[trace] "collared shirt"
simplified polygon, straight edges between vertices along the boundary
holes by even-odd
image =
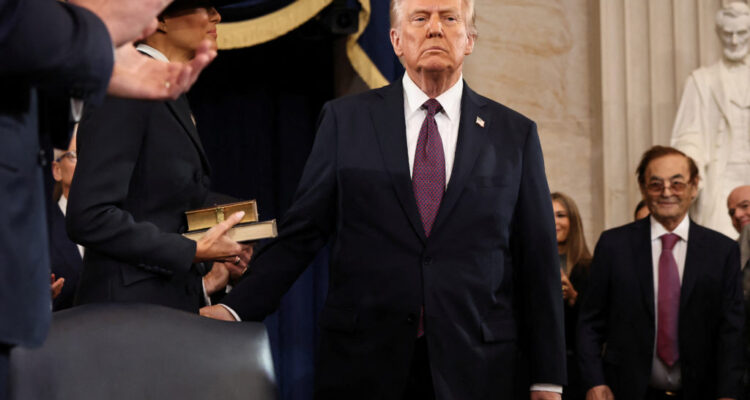
[[[665,390],[677,390],[681,388],[681,379],[680,364],[679,360],[671,369],[658,357],[656,349],[656,339],[657,335],[654,335],[654,343],[652,359],[652,370],[651,374],[650,385],[657,388]],[[669,231],[652,216],[650,216],[651,230],[651,241],[654,291],[655,321],[656,332],[658,332],[658,314],[659,260],[662,249],[661,236],[670,233]],[[686,215],[678,225],[671,233],[675,233],[680,238],[673,247],[672,252],[678,268],[679,278],[681,283],[683,278],[686,258],[689,230],[689,219]]]
[[[445,158],[445,168],[446,186],[449,182],[455,157],[461,110],[461,100],[463,92],[463,82],[462,75],[453,86],[436,98],[444,110],[434,115],[442,142]],[[406,127],[406,140],[409,162],[410,174],[413,174],[413,166],[419,134],[427,112],[422,106],[429,98],[411,79],[406,72],[402,79],[404,94],[404,111]]]
[[[158,50],[150,46],[143,43],[141,43],[136,46],[137,50],[145,53],[155,59],[160,61],[169,62],[168,58],[162,53]]]
[[[67,203],[67,198],[65,195],[61,195],[59,200],[58,201],[58,205],[62,212],[64,216],[66,215]],[[77,247],[80,254],[83,259],[84,253],[84,247],[80,245],[77,244]]]

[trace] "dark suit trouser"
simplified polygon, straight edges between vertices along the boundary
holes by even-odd
[[[11,346],[0,342],[0,400],[4,400],[9,398],[9,390],[8,383],[10,352]]]
[[[433,384],[431,376],[426,340],[424,336],[416,340],[414,352],[410,368],[410,371],[403,397],[403,400],[435,400]]]

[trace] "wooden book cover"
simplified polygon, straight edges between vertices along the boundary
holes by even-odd
[[[188,232],[198,231],[212,227],[223,221],[235,212],[244,211],[245,215],[239,224],[259,221],[258,218],[257,204],[255,200],[249,200],[240,202],[224,204],[185,212],[188,226]]]
[[[273,220],[256,222],[239,223],[230,229],[227,234],[233,240],[237,242],[247,242],[276,237],[277,235],[277,228],[276,221],[274,218]],[[197,231],[188,232],[182,235],[188,238],[197,241],[203,237],[209,228],[208,228]]]

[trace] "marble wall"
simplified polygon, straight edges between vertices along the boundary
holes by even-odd
[[[720,47],[714,31],[714,13],[726,0],[476,0],[477,24],[480,36],[473,53],[465,62],[464,75],[469,84],[480,92],[521,112],[537,122],[543,149],[550,189],[572,195],[581,210],[588,243],[592,248],[602,230],[629,222],[635,205],[640,198],[633,172],[643,151],[655,144],[668,144],[673,121],[685,79],[694,68],[715,62],[720,56]]]
[[[601,206],[601,140],[596,127],[592,86],[596,81],[592,54],[590,0],[476,0],[478,38],[474,53],[465,60],[464,75],[469,85],[483,94],[524,114],[537,122],[545,159],[547,174],[551,190],[563,192],[573,197],[581,211],[588,242],[592,247],[603,227],[603,216]]]

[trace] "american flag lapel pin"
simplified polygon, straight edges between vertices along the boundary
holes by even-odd
[[[485,122],[481,117],[477,116],[475,121],[477,125],[483,128],[484,128],[485,124]]]

